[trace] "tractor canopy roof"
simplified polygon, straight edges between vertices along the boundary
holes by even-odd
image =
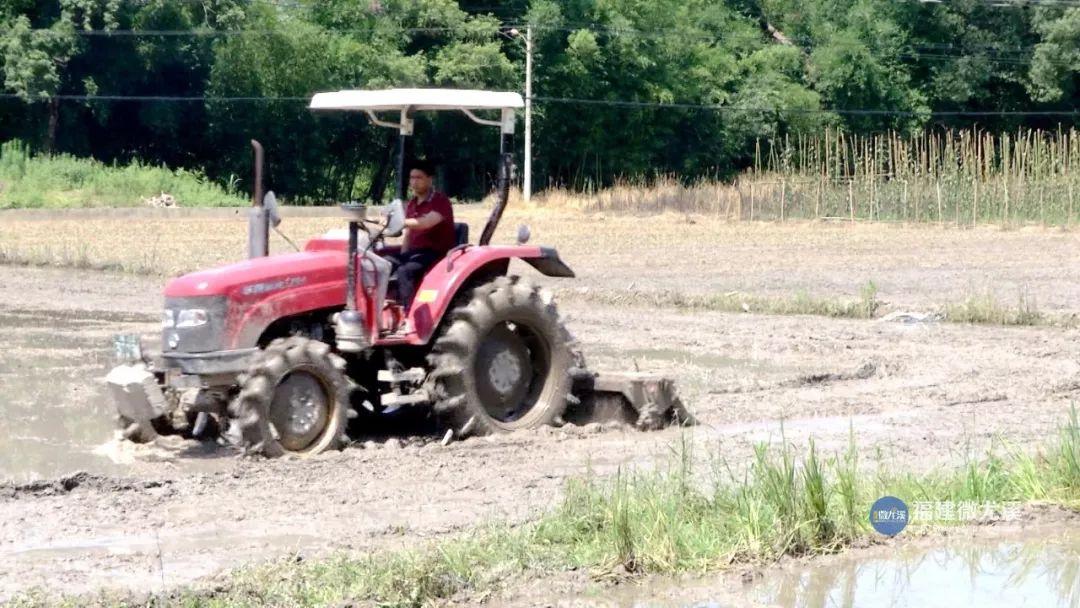
[[[372,123],[378,126],[398,129],[402,136],[411,136],[413,131],[413,112],[418,111],[460,111],[478,124],[499,127],[504,136],[514,133],[514,111],[525,106],[520,93],[454,89],[415,89],[359,90],[346,90],[318,93],[313,96],[309,108],[313,110],[365,111]],[[498,121],[479,117],[473,111],[498,110],[500,114]],[[400,117],[397,122],[390,122],[379,117],[376,112],[397,111]]]
[[[408,89],[365,90],[346,90],[318,93],[313,96],[309,108],[315,110],[397,111],[408,110],[418,111],[431,110],[490,110],[515,109],[524,107],[523,97],[518,93],[476,90],[412,88]]]

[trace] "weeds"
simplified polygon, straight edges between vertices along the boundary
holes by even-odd
[[[653,213],[664,211],[707,214],[734,220],[787,220],[896,221],[958,226],[985,224],[1011,225],[1028,222],[1072,225],[1080,213],[1076,203],[1077,175],[1072,171],[1080,162],[1080,132],[1025,130],[997,135],[975,129],[924,133],[912,138],[893,133],[863,136],[828,130],[822,135],[804,135],[771,142],[766,155],[755,158],[754,166],[729,183],[707,180],[688,182],[672,174],[656,179],[618,182],[605,190],[578,192],[550,188],[537,197],[545,205],[591,211]]]
[[[22,142],[15,140],[0,144],[0,209],[13,208],[126,207],[143,205],[144,199],[166,193],[174,197],[179,205],[187,207],[218,206],[242,206],[246,204],[245,197],[237,192],[234,184],[227,188],[214,183],[201,173],[146,165],[138,161],[125,165],[106,165],[92,159],[78,158],[69,155],[33,156]]]
[[[1050,319],[1038,310],[1034,300],[1028,298],[1023,295],[1019,296],[1017,306],[1013,308],[1003,306],[990,294],[971,297],[961,303],[947,305],[944,312],[946,319],[950,321],[962,323],[975,323],[999,325],[1042,325],[1052,323]]]

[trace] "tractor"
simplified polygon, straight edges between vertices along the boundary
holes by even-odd
[[[386,206],[383,219],[368,217],[369,205],[341,204],[346,226],[309,240],[300,252],[269,255],[269,229],[281,222],[273,192],[262,193],[263,148],[255,141],[255,189],[249,221],[249,256],[246,260],[181,276],[165,286],[161,353],[149,357],[133,335],[116,336],[114,344],[121,363],[105,378],[118,409],[120,430],[126,439],[145,442],[165,433],[204,438],[223,431],[248,452],[274,457],[286,454],[311,455],[339,447],[365,432],[365,421],[406,408],[427,407],[445,440],[614,417],[644,429],[691,421],[670,380],[642,373],[600,374],[589,372],[549,293],[526,278],[509,274],[510,261],[519,259],[547,277],[572,278],[574,274],[554,248],[528,245],[529,230],[520,226],[516,245],[496,245],[491,242],[507,204],[512,177],[512,138],[522,98],[518,93],[439,89],[339,90],[313,95],[310,110],[364,112],[374,125],[398,130],[396,200]],[[408,140],[413,134],[415,112],[455,110],[481,125],[498,127],[501,133],[496,202],[476,243],[470,242],[467,224],[455,224],[457,244],[420,279],[409,311],[387,295],[390,268],[383,256],[399,249],[386,239],[400,233],[407,180]]]

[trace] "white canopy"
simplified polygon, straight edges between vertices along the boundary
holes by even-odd
[[[378,111],[403,110],[410,107],[415,110],[493,110],[514,109],[524,107],[523,99],[519,93],[476,90],[444,89],[389,89],[385,90],[347,90],[318,93],[313,96],[309,108],[315,110],[345,110]]]

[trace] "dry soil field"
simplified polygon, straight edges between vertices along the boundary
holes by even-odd
[[[110,587],[151,590],[185,584],[231,567],[296,551],[309,555],[410,544],[494,520],[521,521],[554,503],[566,479],[590,469],[604,475],[626,465],[651,466],[684,437],[738,467],[757,442],[786,440],[800,447],[813,436],[821,450],[839,450],[853,430],[868,467],[883,462],[916,470],[947,466],[984,451],[995,438],[1030,447],[1048,438],[1080,394],[1080,332],[1069,327],[971,325],[943,322],[897,323],[879,319],[888,310],[930,311],[989,291],[1005,306],[1023,297],[1048,314],[1067,316],[1080,310],[1080,235],[1041,229],[1002,231],[871,225],[727,224],[704,217],[667,216],[635,218],[535,211],[508,214],[504,236],[521,220],[533,226],[534,242],[555,245],[580,278],[568,283],[547,282],[562,294],[562,309],[595,369],[624,369],[632,366],[673,375],[700,426],[645,434],[619,428],[574,427],[440,445],[423,436],[389,438],[306,461],[237,459],[227,449],[180,442],[141,448],[115,442],[100,380],[109,367],[109,335],[130,329],[154,335],[162,276],[234,258],[242,251],[244,223],[228,218],[175,220],[46,220],[0,215],[0,253],[6,258],[152,271],[157,277],[78,269],[0,265],[0,395],[0,580],[0,599],[35,585],[74,593]],[[823,299],[855,300],[866,281],[874,281],[884,306],[875,319],[840,319],[809,315],[767,315],[649,306],[659,293],[694,295],[735,292],[783,300],[801,292]],[[337,224],[330,218],[297,218],[282,227],[295,241]],[[480,212],[468,210],[462,213],[479,229]]]

